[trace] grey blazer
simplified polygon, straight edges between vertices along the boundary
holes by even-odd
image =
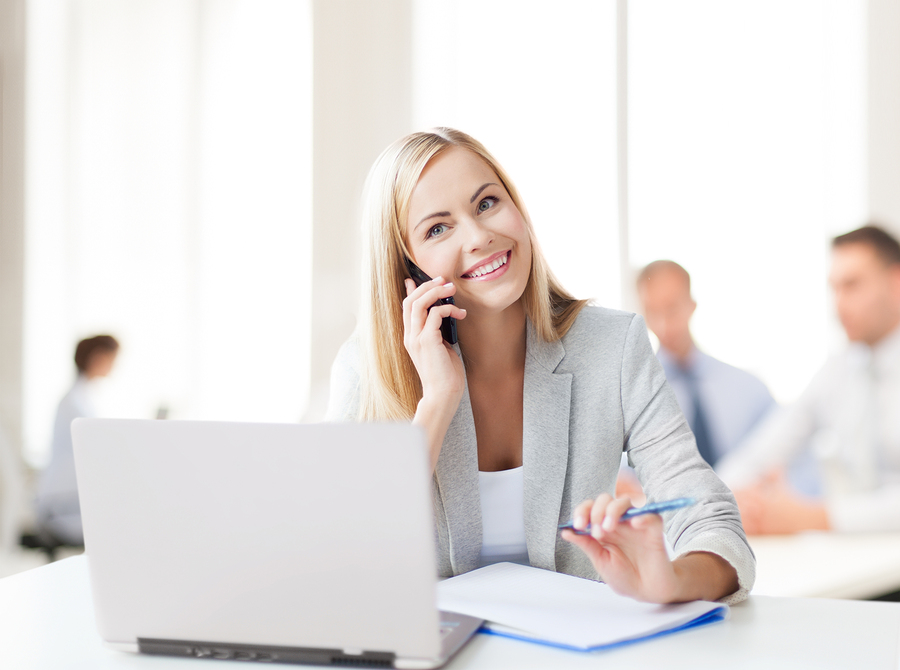
[[[601,578],[585,554],[559,537],[557,525],[569,520],[574,506],[603,492],[613,494],[623,449],[651,501],[694,496],[699,504],[665,515],[666,535],[677,556],[698,550],[718,554],[736,568],[741,589],[724,600],[730,604],[744,599],[755,579],[755,560],[746,539],[732,494],[699,455],[694,438],[650,345],[641,316],[598,307],[585,307],[565,337],[553,343],[543,342],[529,322],[524,382],[523,445],[525,530],[529,561],[533,566],[593,579]],[[433,494],[439,575],[452,576],[477,568],[483,538],[479,492],[476,436],[469,395],[466,391],[446,434],[434,475]],[[354,420],[358,407],[359,385],[358,347],[352,338],[342,349],[333,366],[328,420]]]

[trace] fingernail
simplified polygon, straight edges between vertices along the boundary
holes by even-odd
[[[585,520],[583,516],[575,516],[573,522],[573,526],[579,529],[583,528],[585,524]]]
[[[449,282],[442,285],[445,287],[452,287],[453,285],[453,283],[451,282]]]
[[[614,527],[614,522],[612,517],[606,517],[603,522],[603,529],[606,531],[612,531]]]
[[[601,532],[601,528],[600,525],[592,525],[591,530],[591,536],[599,540]]]
[[[433,279],[433,281],[443,283],[443,278],[442,276],[438,276]]]

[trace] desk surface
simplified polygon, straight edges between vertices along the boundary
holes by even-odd
[[[448,670],[576,668],[634,669],[643,667],[690,668],[758,668],[775,669],[864,667],[868,670],[898,668],[900,633],[900,603],[752,596],[748,602],[731,609],[731,620],[610,651],[587,654],[571,652],[480,634],[447,666]],[[210,661],[141,656],[104,649],[95,630],[86,558],[79,556],[0,580],[0,668],[52,669],[63,668],[153,668],[203,670]],[[248,667],[246,663],[219,661],[214,667]]]
[[[753,594],[787,597],[871,598],[900,590],[900,533],[840,533],[811,532],[784,536],[751,536],[749,540],[757,558],[757,578]]]

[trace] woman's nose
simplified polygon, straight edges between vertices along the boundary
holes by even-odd
[[[467,219],[464,225],[466,233],[465,241],[466,251],[471,252],[488,247],[492,241],[494,236],[492,231],[476,219]]]

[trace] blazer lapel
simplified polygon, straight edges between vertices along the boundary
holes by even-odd
[[[554,373],[566,353],[561,341],[547,343],[541,339],[529,321],[528,328],[524,385],[523,416],[524,505],[526,540],[531,565],[555,571],[555,553],[568,458],[569,417],[571,397],[572,373]]]

